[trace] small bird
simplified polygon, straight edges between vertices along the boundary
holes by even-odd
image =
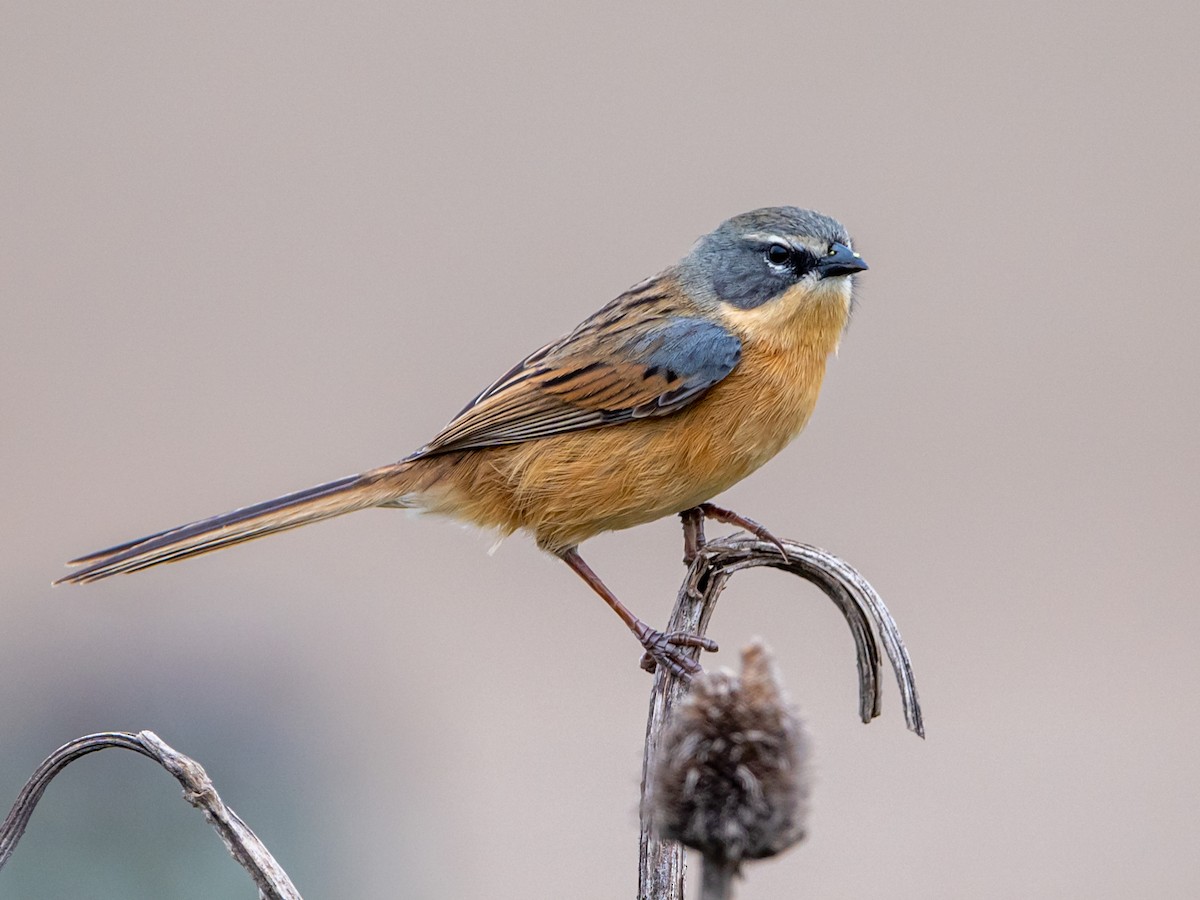
[[[771,207],[734,216],[700,239],[680,262],[618,296],[568,334],[531,353],[467,404],[433,440],[398,462],[118,545],[71,561],[80,568],[55,583],[84,583],[181,559],[368,507],[394,507],[446,515],[508,535],[520,529],[531,534],[540,548],[561,558],[601,596],[633,632],[645,650],[644,668],[660,665],[685,678],[700,670],[685,648],[716,649],[708,638],[654,630],[625,607],[583,560],[576,547],[591,536],[675,514],[712,517],[775,540],[756,523],[707,502],[770,460],[802,430],[814,410],[829,354],[836,350],[851,313],[855,274],[868,268],[840,223],[819,213],[794,207]]]

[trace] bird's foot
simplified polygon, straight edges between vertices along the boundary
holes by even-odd
[[[653,673],[660,664],[669,672],[685,680],[701,672],[702,668],[699,663],[686,653],[686,648],[697,648],[714,653],[718,648],[717,643],[709,638],[685,632],[674,632],[668,633],[648,628],[638,636],[645,650],[640,665],[645,671]]]
[[[636,616],[622,603],[581,558],[575,547],[568,547],[557,554],[591,587],[596,591],[619,616],[643,646],[645,653],[641,664],[643,669],[652,672],[661,664],[670,672],[685,680],[702,671],[700,665],[688,655],[687,650],[697,648],[710,651],[718,650],[716,642],[708,638],[684,632],[664,633],[652,628]]]
[[[710,503],[703,503],[698,508],[704,517],[741,528],[757,537],[774,545],[779,551],[786,563],[789,557],[782,541],[760,524],[731,510],[716,506]]]

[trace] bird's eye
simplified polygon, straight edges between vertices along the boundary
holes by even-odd
[[[833,245],[831,245],[828,251],[827,256],[835,256],[837,251]]]
[[[792,252],[790,248],[782,244],[771,244],[766,251],[766,258],[769,263],[775,266],[785,266],[792,258]]]

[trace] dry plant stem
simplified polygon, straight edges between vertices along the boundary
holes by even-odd
[[[857,571],[840,558],[810,545],[781,540],[781,546],[740,533],[710,541],[699,548],[681,588],[667,630],[705,635],[716,602],[731,576],[742,569],[765,566],[782,569],[814,583],[833,601],[848,623],[855,643],[860,692],[859,714],[864,724],[880,714],[881,698],[879,640],[897,677],[907,728],[924,738],[923,720],[908,655],[893,619],[878,594]],[[643,762],[639,900],[683,900],[683,847],[676,842],[660,840],[649,823],[649,770],[671,710],[687,689],[682,680],[660,670],[656,675],[652,693]]]
[[[112,747],[132,750],[157,762],[178,780],[189,803],[202,810],[237,862],[245,868],[257,885],[260,897],[269,900],[302,900],[301,896],[283,870],[255,834],[219,797],[211,781],[200,764],[170,747],[152,732],[143,731],[136,734],[121,732],[99,733],[79,738],[59,748],[39,766],[21,792],[0,829],[0,870],[10,858],[29,821],[35,807],[52,779],[72,762],[90,753]]]
[[[701,887],[701,900],[730,900],[733,896],[733,880],[737,872],[736,864],[717,860],[705,859],[703,865]]]

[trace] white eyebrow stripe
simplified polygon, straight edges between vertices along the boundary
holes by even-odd
[[[794,245],[792,241],[785,237],[774,233],[760,232],[755,232],[744,234],[744,239],[751,240],[776,242],[791,246]]]

